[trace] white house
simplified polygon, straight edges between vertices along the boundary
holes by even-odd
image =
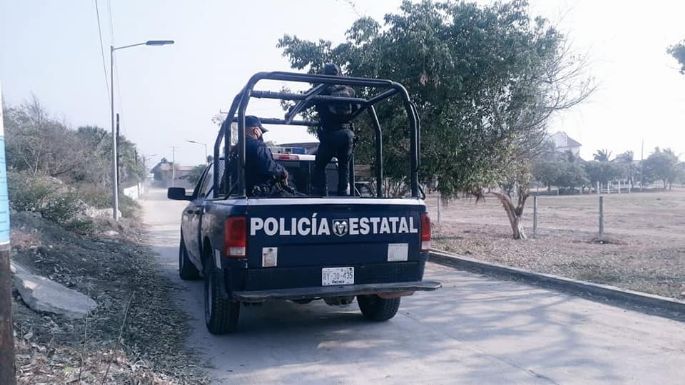
[[[563,153],[570,151],[574,156],[579,157],[580,149],[582,145],[577,141],[571,138],[563,131],[560,131],[550,135],[550,138],[553,142],[555,147],[555,151]]]

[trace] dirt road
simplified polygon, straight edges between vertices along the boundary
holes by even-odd
[[[150,241],[157,253],[163,272],[178,284],[178,302],[191,318],[192,334],[188,339],[188,346],[201,354],[217,384],[502,384],[681,384],[685,374],[685,324],[670,320],[629,311],[518,283],[502,281],[430,264],[426,278],[442,281],[444,287],[435,293],[420,293],[404,299],[398,315],[388,323],[376,324],[363,321],[355,303],[348,307],[329,307],[319,301],[306,305],[283,302],[243,308],[238,334],[216,337],[205,330],[202,314],[202,283],[181,282],[177,274],[177,251],[180,215],[184,204],[165,200],[163,191],[154,189],[142,203],[151,235]]]

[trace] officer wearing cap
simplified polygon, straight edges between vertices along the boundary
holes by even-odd
[[[267,185],[276,181],[287,181],[288,174],[285,168],[281,165],[276,163],[270,150],[263,141],[262,136],[267,130],[262,125],[259,119],[254,116],[245,116],[245,168],[246,190],[249,196],[256,186],[260,186]]]
[[[315,107],[318,114],[321,126],[318,131],[318,135],[320,142],[316,155],[314,172],[312,178],[312,190],[315,195],[327,195],[327,191],[325,171],[326,166],[335,155],[338,161],[338,181],[337,192],[338,196],[348,195],[349,177],[349,164],[353,149],[354,135],[350,121],[352,114],[361,106],[347,102],[316,102]],[[355,92],[351,87],[344,85],[327,85],[320,95],[328,95],[350,97],[355,97]],[[333,63],[326,63],[323,69],[323,74],[337,76],[343,75],[340,67]]]

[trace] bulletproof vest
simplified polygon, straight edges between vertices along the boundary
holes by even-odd
[[[335,102],[328,101],[317,103],[317,108],[323,129],[339,129],[341,124],[348,123],[354,111],[352,103],[348,102]],[[321,95],[326,95],[342,97],[355,97],[355,91],[351,87],[343,85],[331,85]]]

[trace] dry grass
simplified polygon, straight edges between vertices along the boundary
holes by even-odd
[[[538,233],[536,238],[520,241],[511,239],[511,232],[504,210],[494,197],[478,203],[473,199],[459,199],[450,201],[447,207],[441,207],[441,222],[434,227],[434,247],[484,260],[532,270],[621,287],[681,299],[685,298],[685,191],[651,193],[615,194],[604,196],[605,220],[605,237],[598,243],[598,196],[542,196],[538,198]],[[524,223],[528,235],[532,236],[532,197],[525,210]],[[432,219],[437,223],[436,196],[427,198]]]
[[[200,384],[209,382],[192,355],[185,350],[184,343],[188,328],[183,313],[176,308],[171,298],[171,283],[159,276],[152,252],[134,241],[141,230],[134,222],[122,222],[101,225],[119,232],[119,237],[86,236],[67,231],[53,223],[27,213],[15,213],[12,218],[12,233],[13,259],[37,273],[90,296],[98,303],[98,308],[84,320],[69,320],[58,315],[37,313],[25,306],[18,295],[14,296],[13,312],[17,346],[18,384]]]

